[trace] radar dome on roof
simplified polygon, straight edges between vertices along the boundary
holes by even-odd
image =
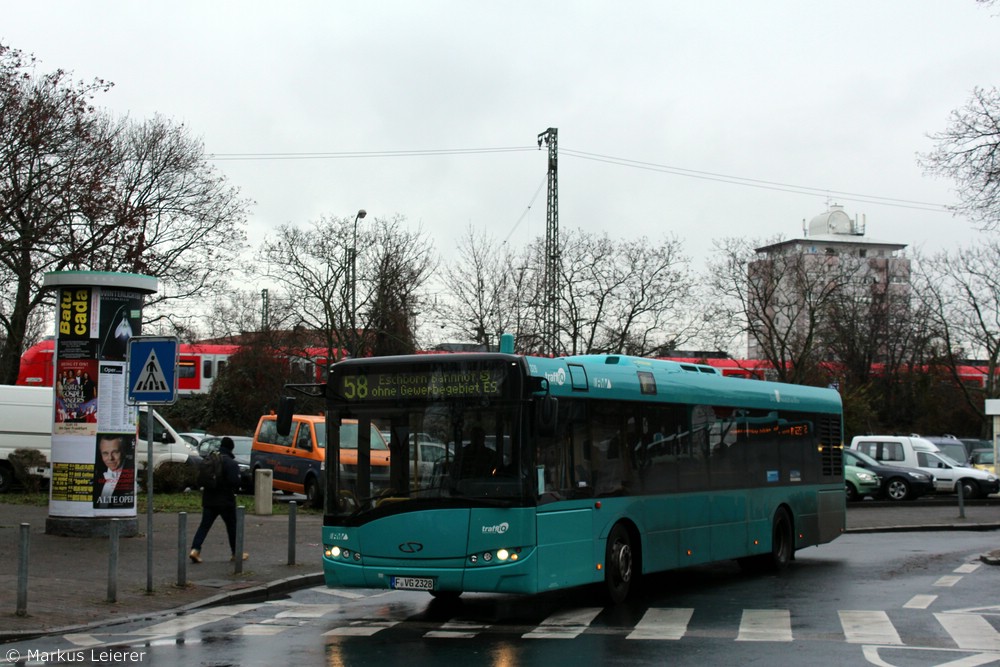
[[[851,219],[844,211],[842,206],[838,205],[832,205],[829,210],[822,214],[816,216],[809,222],[808,229],[809,236],[819,235],[840,234],[850,235],[856,234],[855,225]]]

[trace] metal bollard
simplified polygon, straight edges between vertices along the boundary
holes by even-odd
[[[30,539],[30,524],[26,523],[21,523],[20,528],[18,576],[17,591],[16,616],[27,616],[27,611],[28,560]]]
[[[958,496],[959,512],[959,518],[965,518],[964,497],[964,487],[961,480],[956,481],[956,488]]]
[[[288,506],[289,510],[288,543],[288,565],[295,565],[296,534],[296,527],[297,505],[296,501],[290,501]]]
[[[243,560],[242,556],[244,552],[244,528],[245,506],[238,506],[236,509],[236,548],[233,557],[235,574],[241,574],[243,570]]]
[[[113,603],[117,601],[117,585],[119,550],[119,519],[113,517],[109,523],[109,561],[108,578],[107,601]]]
[[[178,531],[177,548],[178,552],[177,571],[177,587],[186,587],[187,549],[186,545],[187,543],[186,533],[187,513],[181,511],[178,515]]]

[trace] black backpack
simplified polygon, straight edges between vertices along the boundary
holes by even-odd
[[[222,458],[219,452],[216,451],[203,458],[199,466],[198,477],[198,484],[203,488],[211,490],[215,489],[219,486],[223,476],[222,463]]]

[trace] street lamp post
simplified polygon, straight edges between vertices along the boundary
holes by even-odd
[[[356,357],[358,353],[358,339],[356,323],[356,290],[357,286],[356,275],[356,264],[357,230],[358,220],[363,219],[366,215],[366,209],[360,209],[357,214],[354,222],[353,229],[352,243],[350,255],[350,286],[351,302],[350,306],[351,310],[350,316],[351,326],[351,342],[350,357]]]

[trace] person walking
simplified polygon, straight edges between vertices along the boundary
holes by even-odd
[[[202,563],[201,549],[205,539],[216,518],[221,516],[225,524],[232,555],[231,560],[236,559],[236,493],[240,483],[239,467],[234,457],[234,441],[228,437],[222,437],[218,454],[221,459],[221,469],[212,484],[202,485],[202,516],[200,524],[195,534],[189,556],[192,563]],[[250,554],[243,552],[242,559],[247,560]]]

